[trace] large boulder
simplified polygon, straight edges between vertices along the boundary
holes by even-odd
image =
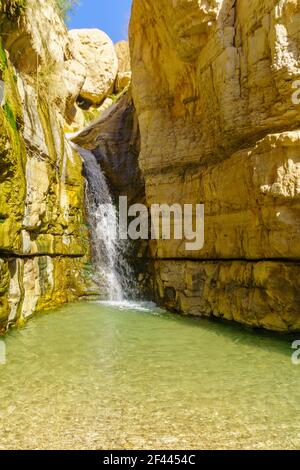
[[[69,30],[69,38],[71,40],[76,59],[82,63],[86,71],[86,78],[80,93],[81,100],[96,106],[100,105],[105,98],[113,91],[116,78],[118,71],[118,59],[112,42],[107,34],[97,29]]]

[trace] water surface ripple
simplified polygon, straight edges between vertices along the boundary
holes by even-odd
[[[184,318],[163,312],[151,304],[135,305],[84,302],[70,305],[31,320],[24,329],[12,330],[4,339],[7,350],[7,364],[0,367],[0,449],[225,449],[300,448],[300,367],[291,364],[291,343],[288,339],[246,330],[235,326],[196,319]]]

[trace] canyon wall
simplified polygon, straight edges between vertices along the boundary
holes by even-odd
[[[0,334],[13,324],[21,324],[34,313],[95,292],[89,256],[89,231],[85,221],[84,182],[81,159],[68,142],[65,133],[73,130],[73,121],[81,111],[76,104],[81,92],[90,91],[93,99],[98,100],[97,91],[104,98],[104,82],[108,81],[107,94],[112,91],[118,68],[113,45],[107,36],[102,36],[104,45],[101,54],[113,51],[107,61],[114,64],[108,78],[103,73],[102,84],[98,77],[95,93],[90,70],[79,56],[83,48],[69,34],[61,17],[55,0],[3,0],[0,10],[0,175]],[[91,40],[86,50],[87,57],[96,48]],[[97,69],[101,69],[101,57]]]
[[[132,89],[124,93],[130,84],[131,74],[127,42],[122,42],[114,46],[107,35],[97,30],[67,30],[57,8],[57,0],[2,0],[0,11],[0,333],[13,323],[21,324],[34,313],[95,292],[90,261],[89,229],[85,220],[84,197],[85,186],[81,159],[65,135],[80,130],[96,117],[101,116],[73,138],[74,142],[93,151],[106,174],[115,195],[128,195],[131,202],[205,205],[205,244],[200,251],[188,251],[185,240],[157,240],[140,244],[137,254],[141,284],[154,291],[158,303],[181,313],[234,320],[247,325],[282,331],[300,331],[300,217],[300,108],[292,99],[295,81],[300,80],[300,0],[133,0],[130,34]]]
[[[160,303],[182,313],[235,320],[246,325],[281,331],[300,330],[300,133],[300,106],[292,102],[293,83],[300,78],[300,1],[294,0],[134,0],[130,29],[133,98],[137,113],[141,135],[140,165],[145,182],[147,204],[205,204],[205,247],[198,251],[187,251],[186,240],[161,240],[151,242],[149,252],[153,268],[156,296]]]

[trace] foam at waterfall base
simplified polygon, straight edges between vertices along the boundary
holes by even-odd
[[[136,310],[144,312],[150,312],[156,314],[160,314],[163,310],[159,309],[159,308],[154,302],[148,301],[131,301],[127,300],[121,301],[111,301],[107,300],[109,301],[97,301],[95,302],[104,306],[116,308],[120,310]]]

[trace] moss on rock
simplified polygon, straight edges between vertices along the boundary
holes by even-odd
[[[4,14],[10,21],[12,21],[19,17],[25,12],[26,4],[26,0],[1,0],[0,3],[0,12]]]

